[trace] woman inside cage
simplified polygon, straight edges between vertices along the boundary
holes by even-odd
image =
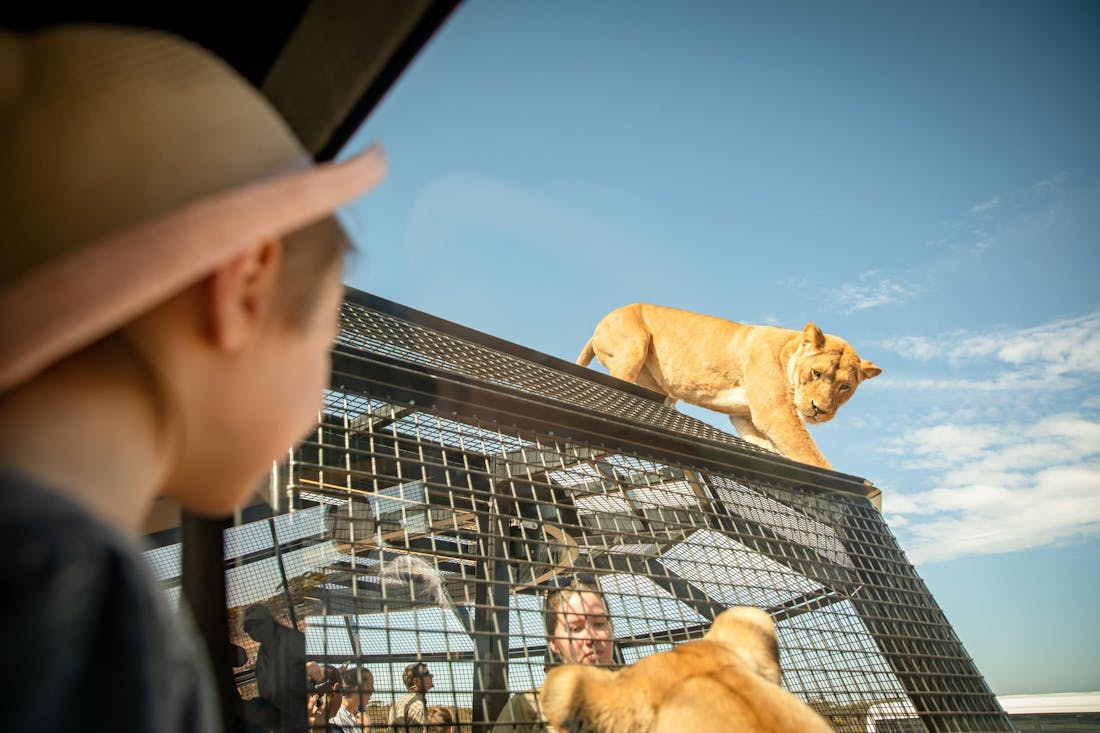
[[[543,616],[547,637],[547,650],[550,664],[576,664],[609,666],[615,664],[613,627],[604,595],[595,580],[572,578],[569,584],[549,592],[545,598]],[[507,702],[494,723],[493,733],[531,733],[544,730],[547,723],[540,710],[536,692],[526,691],[515,695]]]

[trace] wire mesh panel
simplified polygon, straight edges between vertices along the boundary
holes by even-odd
[[[345,670],[344,688],[359,688],[369,669],[374,694],[356,698],[357,724],[402,730],[401,715],[440,706],[457,718],[459,730],[485,730],[523,699],[534,701],[538,726],[536,693],[548,667],[582,650],[600,663],[623,665],[703,635],[721,610],[743,604],[767,610],[778,627],[783,686],[821,712],[838,731],[895,730],[964,731],[1012,730],[995,699],[872,503],[879,492],[859,479],[786,461],[662,405],[657,397],[555,359],[353,292],[345,305],[343,334],[334,352],[334,375],[316,432],[275,469],[267,493],[276,513],[243,520],[225,533],[227,594],[232,641],[242,647],[237,690],[246,701],[263,698],[251,670],[261,650],[241,625],[260,604],[294,636],[295,664],[310,666],[301,703],[339,703],[322,677],[324,668]],[[588,592],[600,610],[573,633],[565,612]],[[162,547],[156,559],[166,582],[172,577],[173,550]]]

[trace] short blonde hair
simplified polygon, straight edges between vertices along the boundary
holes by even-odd
[[[454,715],[450,708],[439,706],[433,706],[428,709],[426,721],[429,725],[453,725],[455,721]]]

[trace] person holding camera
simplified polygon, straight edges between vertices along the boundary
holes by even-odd
[[[342,678],[339,669],[327,665],[315,667],[320,676],[318,681],[310,680],[310,688],[308,700],[308,723],[310,731],[340,731],[334,719],[341,708],[342,694]]]
[[[367,710],[367,704],[374,692],[374,677],[371,671],[365,668],[353,668],[342,671],[342,701],[329,721],[333,728],[340,733],[371,733],[372,729],[371,723]]]

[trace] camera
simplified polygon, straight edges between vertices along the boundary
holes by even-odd
[[[332,691],[333,686],[337,684],[336,680],[326,679],[314,684],[310,689],[310,694],[323,694]]]

